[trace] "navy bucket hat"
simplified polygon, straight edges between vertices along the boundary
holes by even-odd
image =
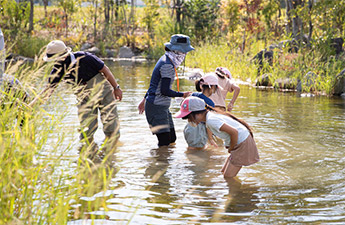
[[[190,45],[190,40],[189,36],[181,34],[176,34],[171,36],[170,42],[168,42],[164,44],[169,50],[174,51],[179,51],[185,53],[186,53],[195,49]]]

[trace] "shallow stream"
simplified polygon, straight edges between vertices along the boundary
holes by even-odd
[[[121,128],[121,136],[115,162],[118,171],[111,179],[111,184],[106,193],[101,192],[91,197],[80,196],[90,204],[105,195],[108,199],[107,203],[108,211],[100,208],[88,213],[99,215],[106,215],[106,219],[98,219],[95,224],[207,224],[211,223],[220,224],[234,223],[239,224],[341,224],[345,222],[345,100],[340,98],[318,97],[302,97],[294,93],[288,93],[258,90],[247,86],[241,86],[241,92],[233,111],[235,115],[246,120],[253,128],[261,159],[259,163],[242,169],[238,175],[238,181],[227,183],[222,176],[220,170],[228,154],[224,148],[213,148],[201,151],[187,151],[187,146],[183,136],[183,131],[186,121],[174,119],[177,136],[177,142],[174,148],[158,149],[156,137],[151,134],[144,115],[138,115],[137,106],[148,88],[153,65],[128,63],[108,62],[108,65],[118,79],[124,93],[123,100],[118,105]],[[62,126],[76,127],[78,123],[74,96],[66,93],[62,106],[69,109],[68,114]],[[194,82],[187,79],[181,79],[180,84],[182,91],[195,91]],[[77,128],[66,136],[66,142],[78,139]],[[66,159],[76,160],[78,152],[73,147]],[[178,111],[179,104],[174,101],[171,107],[172,112]],[[84,224],[86,221],[71,221],[71,224]],[[103,133],[97,132],[98,137],[102,138]]]

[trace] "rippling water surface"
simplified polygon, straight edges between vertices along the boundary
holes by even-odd
[[[338,98],[316,97],[301,97],[293,93],[262,91],[246,86],[241,86],[241,92],[232,113],[246,120],[253,128],[261,159],[259,163],[242,169],[238,175],[238,179],[227,183],[221,175],[220,170],[228,154],[224,148],[213,148],[202,151],[188,151],[183,136],[183,131],[186,121],[179,119],[174,120],[178,139],[175,148],[158,149],[156,137],[151,134],[144,115],[138,115],[137,106],[142,99],[148,87],[153,65],[133,64],[124,65],[108,62],[109,66],[118,79],[124,93],[123,100],[118,106],[121,125],[121,135],[119,147],[115,155],[114,167],[119,170],[111,179],[111,184],[106,193],[101,192],[91,197],[80,197],[90,204],[98,198],[107,196],[107,210],[101,207],[88,213],[98,215],[106,215],[106,219],[98,219],[95,224],[225,224],[229,223],[244,224],[298,224],[302,223],[325,224],[345,224],[345,100]],[[66,136],[66,140],[78,144],[77,121],[77,112],[73,95],[67,94],[63,96],[64,102],[61,107],[65,107],[67,115],[62,125],[76,125]],[[186,79],[180,81],[182,91],[195,90],[193,82]],[[66,153],[66,159],[75,160],[78,151],[72,146],[70,151]],[[178,111],[179,104],[173,100],[171,112]],[[82,224],[86,221],[72,221],[71,224]],[[103,134],[98,131],[97,135],[100,140]]]

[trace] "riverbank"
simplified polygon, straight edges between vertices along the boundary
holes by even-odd
[[[296,90],[300,92],[311,93],[316,95],[321,94],[330,95],[340,95],[345,92],[345,72],[344,68],[345,60],[345,55],[343,50],[336,54],[330,51],[327,55],[321,51],[323,49],[318,49],[302,46],[298,52],[291,51],[289,46],[270,50],[265,46],[263,42],[257,42],[252,44],[250,48],[243,54],[239,48],[235,46],[231,48],[226,44],[215,45],[209,44],[204,44],[200,46],[193,52],[187,56],[186,65],[192,68],[201,68],[205,71],[213,71],[219,66],[227,67],[234,78],[238,78],[242,80],[249,81],[256,86],[261,86],[272,87],[279,90],[283,89]],[[256,59],[259,53],[263,53],[271,51],[271,53],[268,58],[264,54],[259,62]],[[327,43],[325,43],[324,49],[329,48]]]
[[[279,91],[295,91],[303,93],[310,93],[316,95],[340,95],[345,93],[345,72],[344,67],[345,59],[343,51],[336,55],[331,55],[325,57],[313,49],[307,48],[302,48],[297,52],[291,52],[289,46],[267,50],[262,42],[259,41],[252,44],[250,48],[244,53],[235,46],[231,47],[224,43],[216,45],[205,43],[195,46],[196,50],[189,53],[186,58],[185,62],[185,66],[189,68],[197,68],[201,69],[205,72],[211,72],[220,66],[228,68],[234,78],[244,81],[262,89],[262,87],[275,89]],[[124,46],[118,49],[106,49],[102,51],[95,46],[89,43],[83,43],[80,49],[73,48],[74,51],[82,50],[96,54],[104,60],[115,61],[126,63],[138,63],[153,62],[158,59],[149,57],[142,53],[133,51],[128,47]],[[7,60],[22,61],[32,63],[35,59],[22,56],[18,56]],[[257,58],[260,53],[262,58],[258,62]],[[102,52],[108,52],[104,56]],[[41,58],[36,56],[36,59]]]

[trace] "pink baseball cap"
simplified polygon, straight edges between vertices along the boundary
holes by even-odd
[[[206,85],[218,85],[218,78],[212,73],[210,74],[208,74],[202,77],[202,79],[205,81],[201,84]]]
[[[232,77],[231,73],[227,68],[223,67],[217,67],[215,71],[217,75],[224,76],[225,76],[230,79],[232,79]]]
[[[205,110],[205,107],[206,105],[204,100],[200,98],[194,96],[190,96],[186,98],[185,98],[181,104],[180,111],[175,114],[174,117],[178,118],[182,118],[188,115],[192,112],[196,111],[200,111]]]

